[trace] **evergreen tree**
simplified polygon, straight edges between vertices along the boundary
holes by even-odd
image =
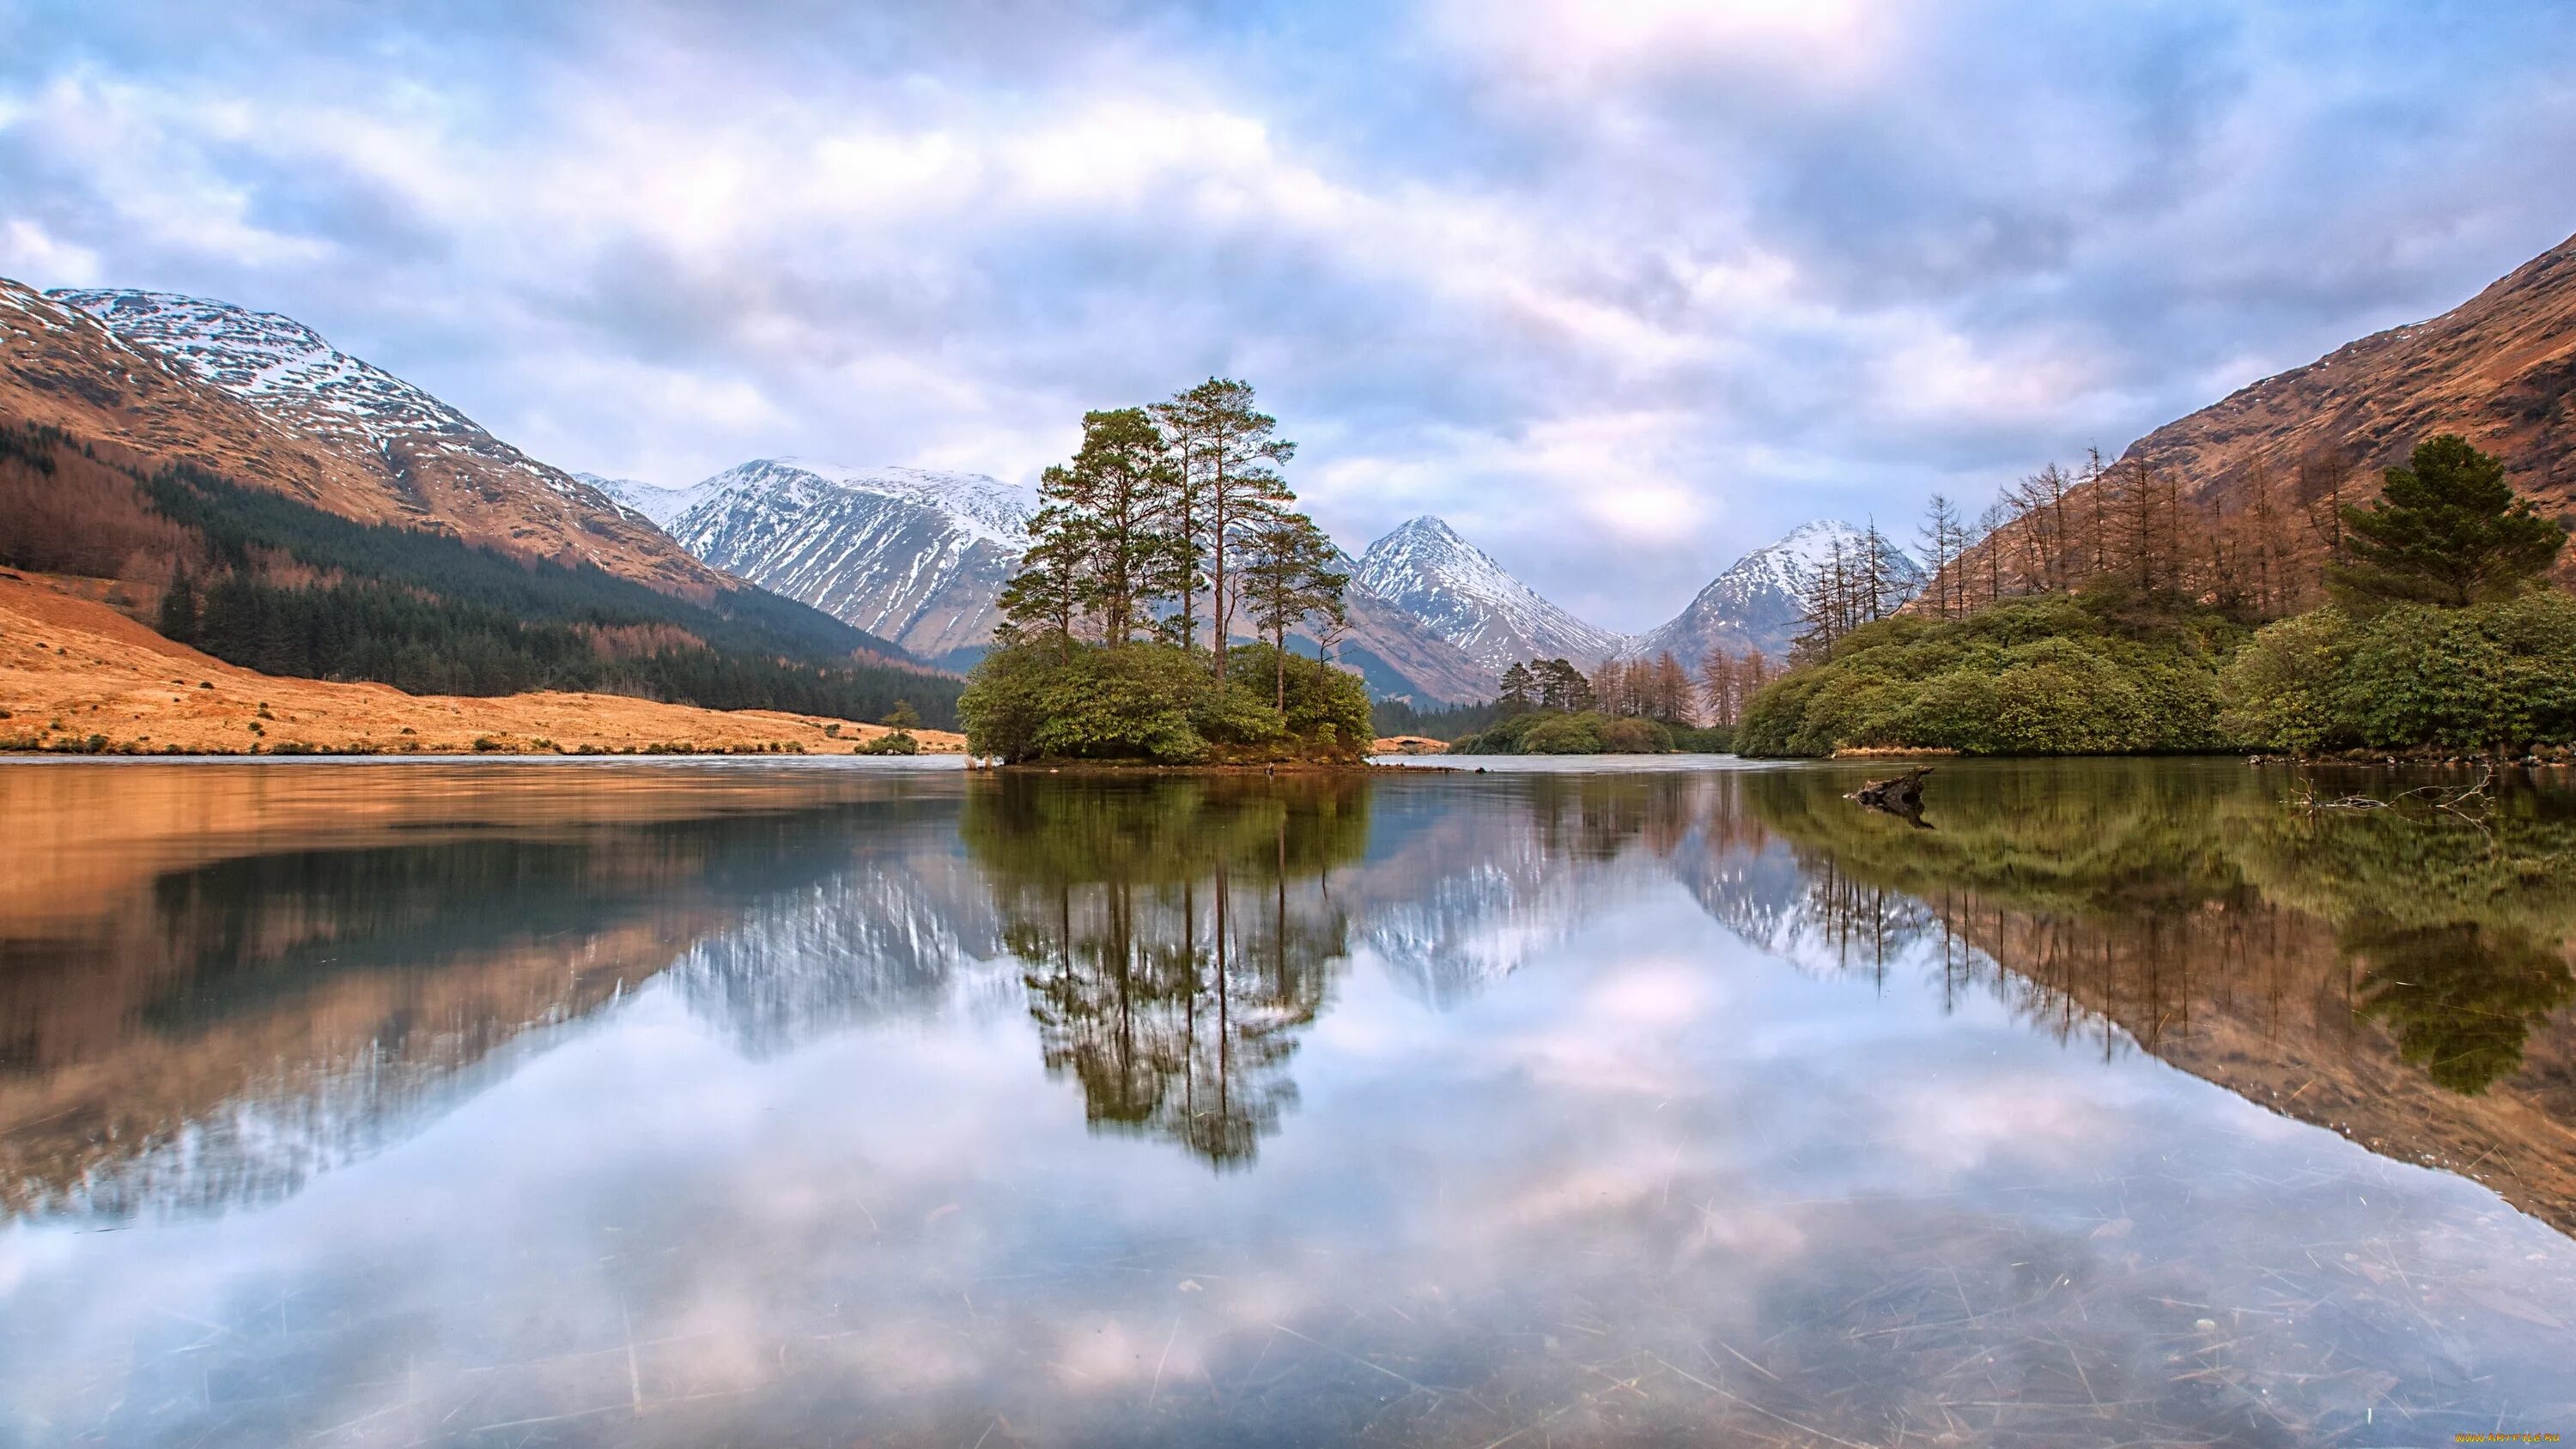
[[[1092,593],[1084,566],[1089,547],[1089,526],[1084,516],[1058,503],[1039,508],[1027,527],[1033,542],[1021,559],[1020,571],[1007,583],[996,601],[1007,622],[995,638],[1006,647],[1038,637],[1054,641],[1060,658],[1070,659],[1075,629]]]
[[[1144,409],[1087,412],[1082,446],[1070,466],[1052,466],[1043,474],[1039,494],[1071,521],[1077,521],[1082,564],[1076,571],[1083,610],[1097,619],[1102,641],[1115,647],[1130,642],[1138,628],[1150,624],[1158,605],[1183,593],[1187,585],[1189,562],[1171,518],[1174,482],[1162,435]]]
[[[1276,419],[1256,410],[1254,389],[1249,383],[1213,377],[1175,397],[1158,412],[1186,470],[1175,489],[1188,504],[1188,530],[1209,568],[1210,618],[1217,678],[1224,678],[1227,637],[1236,603],[1230,592],[1229,563],[1239,537],[1294,500],[1277,468],[1295,454],[1294,443],[1275,437]]]
[[[1498,702],[1506,716],[1525,712],[1533,707],[1537,681],[1528,665],[1514,661],[1501,675]]]
[[[1594,690],[1582,672],[1567,659],[1561,657],[1533,663],[1532,670],[1537,679],[1542,708],[1573,712],[1591,708],[1595,701]]]
[[[2409,466],[2385,471],[2382,497],[2366,508],[2343,507],[2345,562],[2331,568],[2328,581],[2341,600],[2366,607],[2407,600],[2457,608],[2511,594],[2547,571],[2567,539],[2565,527],[2536,513],[2529,500],[2515,497],[2500,461],[2453,433],[2426,438],[2413,451]]]
[[[159,615],[159,632],[165,637],[180,643],[193,643],[198,631],[198,603],[193,580],[183,564],[176,573],[162,599]]]
[[[1286,635],[1311,616],[1338,613],[1348,576],[1330,567],[1337,553],[1331,542],[1305,514],[1287,510],[1271,515],[1242,536],[1239,584],[1248,615],[1257,628],[1269,636],[1274,648],[1276,706],[1285,709]]]

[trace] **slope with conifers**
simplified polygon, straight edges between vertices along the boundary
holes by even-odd
[[[2424,440],[2367,507],[2339,507],[2336,539],[2312,582],[2288,571],[2248,573],[2230,556],[2223,524],[2150,483],[2125,488],[2117,474],[2075,500],[2106,532],[2105,564],[2077,572],[2066,589],[2012,597],[1955,562],[1923,597],[1892,613],[1855,606],[1831,577],[1817,581],[1805,660],[1747,703],[1737,741],[1746,754],[1817,755],[1848,749],[1944,749],[1976,754],[2161,753],[2250,747],[2270,750],[2415,749],[2515,753],[2576,744],[2576,600],[2547,584],[2567,529],[2513,493],[2501,461],[2446,433]],[[2269,598],[2244,585],[2279,583]]]
[[[1838,563],[1810,576],[1800,667],[1746,706],[1744,747],[1778,755],[1873,747],[2031,753],[2215,749],[2489,751],[2569,744],[2576,727],[2561,681],[2576,676],[2576,627],[2564,589],[2576,576],[2576,553],[2561,546],[2576,500],[2576,240],[2571,238],[2439,318],[2373,335],[2151,432],[2109,463],[2097,455],[2073,471],[2051,464],[2010,486],[1972,527],[1948,501],[1935,497],[1921,534],[1932,579],[1913,599],[1886,599]]]
[[[1295,504],[1281,468],[1296,452],[1245,382],[1212,377],[1158,405],[1088,412],[1077,456],[1044,472],[1026,554],[1000,599],[1004,620],[957,705],[972,751],[1006,761],[1103,760],[1170,766],[1209,763],[1356,763],[1373,738],[1367,692],[1357,676],[1289,649],[1291,636],[1315,623],[1322,648],[1347,627],[1338,549]],[[1261,642],[1232,646],[1238,616]]]
[[[773,709],[862,721],[909,701],[930,724],[952,722],[957,680],[921,668],[893,647],[818,612],[716,574],[581,485],[550,485],[551,474],[459,420],[431,439],[385,447],[372,464],[348,438],[312,431],[307,413],[252,388],[237,392],[110,330],[87,313],[12,284],[0,284],[0,567],[67,578],[65,584],[220,660],[275,676],[387,683],[414,694],[491,695],[582,690],[724,709]]]

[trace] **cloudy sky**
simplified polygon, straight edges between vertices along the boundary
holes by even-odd
[[[1980,503],[2004,480],[2094,442],[2106,447],[2367,331],[2442,311],[2576,228],[2576,5],[2091,4],[1836,0],[1248,4],[881,3],[124,4],[109,0],[0,0],[0,274],[33,283],[183,290],[292,314],[558,465],[676,485],[761,454],[963,468],[1022,482],[1070,449],[1083,409],[1148,400],[1215,372],[1250,378],[1302,448],[1294,478],[1324,523],[1353,547],[1416,512],[1438,512],[1561,603],[1616,628],[1656,624],[1735,555],[1812,516],[1907,522],[1935,490]]]

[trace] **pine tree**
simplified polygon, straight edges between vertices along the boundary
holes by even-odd
[[[192,643],[198,634],[199,609],[194,582],[183,563],[176,573],[162,599],[159,614],[159,632],[165,637],[179,643]]]
[[[1276,706],[1284,711],[1286,635],[1310,617],[1339,611],[1348,575],[1331,568],[1337,550],[1306,514],[1290,511],[1273,514],[1242,535],[1239,579],[1247,614],[1258,628],[1269,635],[1274,648]]]
[[[1497,701],[1506,717],[1525,712],[1533,706],[1537,681],[1528,665],[1515,661],[1505,669],[1500,678],[1500,687]]]
[[[997,601],[1009,633],[997,630],[997,641],[1006,646],[1028,640],[1033,635],[1055,642],[1060,659],[1070,660],[1075,630],[1092,592],[1083,567],[1089,547],[1088,524],[1082,515],[1059,504],[1041,507],[1027,525],[1032,543],[1022,557],[1019,572],[1006,584]]]
[[[2440,434],[2418,443],[2407,467],[2385,470],[2382,497],[2366,508],[2344,508],[2347,562],[2331,570],[2330,582],[2340,598],[2362,607],[2407,600],[2457,608],[2513,593],[2548,570],[2566,541],[2566,529],[2535,512],[2529,499],[2515,497],[2500,460],[2477,449],[2457,434]]]
[[[1139,626],[1148,626],[1160,604],[1181,594],[1187,582],[1187,561],[1169,517],[1173,488],[1162,435],[1144,409],[1087,412],[1082,446],[1070,466],[1049,467],[1042,478],[1039,495],[1080,525],[1081,566],[1077,571],[1084,610],[1097,619],[1102,640],[1113,647],[1128,644]]]
[[[1276,420],[1256,410],[1254,389],[1248,383],[1214,377],[1176,396],[1158,412],[1183,459],[1185,474],[1177,489],[1189,504],[1188,530],[1209,564],[1211,625],[1217,678],[1224,678],[1227,638],[1235,603],[1229,592],[1229,559],[1240,535],[1295,499],[1277,469],[1295,453],[1294,443],[1274,437]]]

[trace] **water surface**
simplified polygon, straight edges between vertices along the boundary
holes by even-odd
[[[1851,770],[1665,761],[1657,769],[1145,781],[767,761],[717,764],[36,764],[0,767],[0,807],[19,861],[0,888],[0,1444],[408,1444],[2434,1444],[2466,1431],[2576,1432],[2576,791],[2519,774],[2446,811],[2456,787],[2388,810],[2309,811],[2286,773],[2197,760],[1944,767],[1917,822],[1859,810]]]

